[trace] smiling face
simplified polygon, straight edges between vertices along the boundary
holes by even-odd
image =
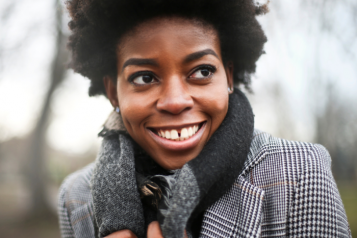
[[[123,37],[118,47],[117,84],[108,78],[104,79],[107,95],[113,106],[119,106],[125,127],[133,139],[159,164],[164,168],[169,170],[181,168],[184,164],[197,156],[212,135],[220,125],[225,117],[228,109],[228,87],[233,87],[232,68],[224,67],[221,55],[219,39],[215,30],[191,20],[179,18],[157,18],[142,23],[131,32]]]

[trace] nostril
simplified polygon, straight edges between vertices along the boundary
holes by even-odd
[[[193,107],[193,100],[189,92],[189,85],[186,85],[184,81],[179,77],[169,77],[164,85],[163,85],[159,100],[158,99],[157,106],[158,110],[164,111],[168,112],[172,114],[178,114],[185,110]]]
[[[191,97],[189,98],[184,98],[180,97],[178,98],[166,98],[158,101],[157,106],[158,110],[168,112],[172,114],[178,114],[193,107],[193,101]]]

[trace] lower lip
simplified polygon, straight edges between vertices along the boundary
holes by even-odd
[[[206,121],[201,127],[196,133],[196,134],[189,138],[185,140],[181,141],[175,141],[163,138],[159,136],[150,130],[148,128],[149,133],[158,144],[166,149],[171,150],[185,150],[190,149],[198,145],[199,142],[201,138],[206,127]]]

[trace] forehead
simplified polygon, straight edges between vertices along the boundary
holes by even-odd
[[[123,36],[118,46],[117,53],[119,61],[124,61],[131,57],[142,58],[159,58],[165,55],[170,55],[175,58],[179,58],[197,51],[208,49],[212,49],[221,58],[219,37],[215,29],[211,26],[196,20],[174,17],[169,18],[155,18],[140,24],[131,31]]]

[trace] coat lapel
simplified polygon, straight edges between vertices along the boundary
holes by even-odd
[[[260,237],[261,233],[261,224],[264,198],[265,194],[264,190],[252,184],[245,179],[245,175],[249,173],[265,156],[265,153],[260,152],[262,147],[269,142],[270,138],[268,134],[255,130],[254,132],[253,139],[248,157],[245,163],[244,168],[236,181],[230,190],[206,211],[204,217],[200,237]]]
[[[260,237],[260,229],[264,196],[264,191],[246,181],[243,177],[239,177],[229,192],[226,194],[206,211],[204,217],[200,237]]]

